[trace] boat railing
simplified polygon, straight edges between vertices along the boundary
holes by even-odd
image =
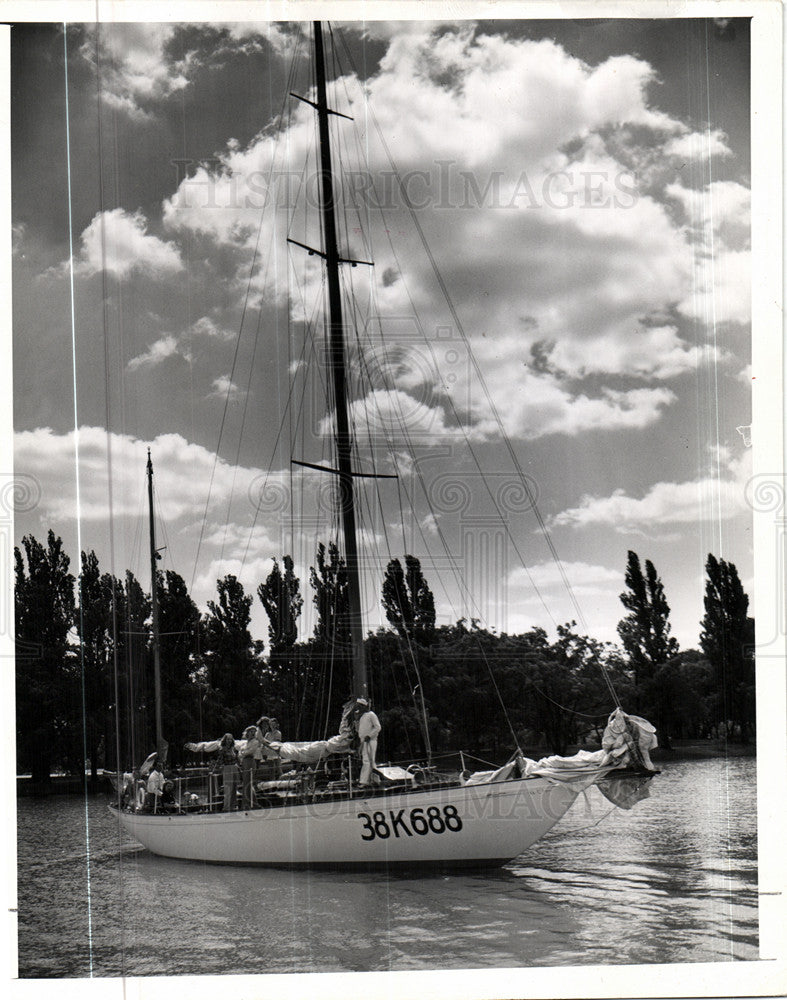
[[[351,752],[343,759],[338,755],[331,758],[332,766],[324,759],[312,765],[294,765],[293,769],[283,774],[271,774],[263,778],[258,774],[254,777],[252,787],[252,808],[263,808],[271,805],[346,796],[351,797],[362,792],[383,794],[396,789],[403,790],[456,784],[460,779],[461,771],[445,771],[423,761],[388,761],[377,765],[377,786],[374,790],[364,789],[358,785],[358,769],[360,765]],[[165,777],[164,793],[160,796],[147,796],[146,781],[136,773],[133,786],[123,805],[127,811],[163,814],[212,813],[225,810],[223,773],[202,768],[195,773],[175,773]],[[242,789],[239,772],[234,788],[237,801],[232,803],[234,808],[241,808]],[[398,775],[385,774],[391,770],[406,772]]]

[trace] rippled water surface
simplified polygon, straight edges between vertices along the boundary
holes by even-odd
[[[616,809],[594,789],[577,803],[551,834],[506,868],[490,873],[424,876],[312,873],[209,865],[154,857],[122,834],[102,798],[19,799],[19,976],[56,977],[378,970],[721,961],[757,958],[757,884],[755,760],[714,760],[669,763],[651,785],[651,796],[627,812]]]

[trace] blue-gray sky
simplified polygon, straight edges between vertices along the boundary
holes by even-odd
[[[533,516],[517,498],[504,433],[532,485],[591,635],[614,640],[627,548],[653,560],[664,581],[680,644],[696,646],[702,607],[703,565],[709,551],[737,563],[751,595],[750,513],[742,497],[751,455],[739,431],[750,419],[749,21],[615,20],[589,21],[336,24],[330,100],[355,120],[332,122],[337,157],[354,175],[346,187],[343,239],[350,253],[376,265],[351,271],[371,386],[359,381],[354,409],[360,443],[370,434],[379,466],[402,477],[364,517],[372,564],[409,548],[422,558],[444,622],[466,614],[511,631],[576,617]],[[274,500],[255,505],[261,482],[283,497],[289,487],[289,455],[314,462],[328,457],[319,415],[322,372],[318,356],[299,363],[304,321],[321,315],[320,262],[285,244],[286,235],[318,245],[319,221],[308,186],[315,172],[313,112],[286,92],[309,93],[308,39],[297,25],[70,25],[23,25],[12,28],[14,279],[14,410],[17,470],[41,481],[41,502],[17,518],[17,535],[57,530],[77,563],[78,547],[95,548],[105,569],[144,573],[144,449],[152,445],[167,565],[183,575],[203,607],[222,574],[235,571],[251,591],[269,570],[271,557],[292,550],[305,577],[317,536],[327,532],[316,473],[305,476],[310,499],[293,520]],[[381,133],[400,171],[463,331],[459,329],[393,182]],[[73,249],[77,436],[75,432],[69,219]],[[291,381],[306,402],[302,424],[285,407]],[[405,412],[420,463],[413,470],[399,426]],[[370,626],[378,620],[373,568],[367,578]],[[255,633],[264,638],[265,617],[255,600]],[[508,515],[508,535],[495,526],[496,505]],[[400,496],[415,498],[402,530]],[[491,494],[481,484],[476,461],[489,476]],[[366,209],[375,198],[386,206],[382,216]]]

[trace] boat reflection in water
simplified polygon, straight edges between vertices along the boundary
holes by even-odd
[[[476,872],[293,872],[275,868],[202,865],[154,856],[127,837],[118,838],[117,822],[100,798],[61,797],[19,799],[19,973],[21,977],[192,975],[447,969],[754,961],[758,958],[756,759],[713,759],[669,763],[652,787],[652,797],[629,811],[614,808],[593,786],[553,830],[507,867]]]

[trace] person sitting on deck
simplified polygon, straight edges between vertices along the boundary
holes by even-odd
[[[379,720],[375,713],[371,710],[368,700],[364,698],[357,698],[356,713],[357,729],[360,742],[360,751],[362,763],[362,768],[359,780],[359,786],[371,786],[373,782],[373,771],[375,763],[378,738],[381,728]]]
[[[247,810],[252,808],[254,804],[253,789],[253,782],[255,771],[255,758],[260,749],[260,742],[257,737],[258,727],[250,724],[244,731],[243,738],[246,742],[244,748],[239,752],[241,774],[243,809]]]
[[[175,811],[180,812],[181,808],[175,797],[175,782],[170,778],[166,778],[163,785],[161,800],[161,806],[164,811],[172,812]]]

